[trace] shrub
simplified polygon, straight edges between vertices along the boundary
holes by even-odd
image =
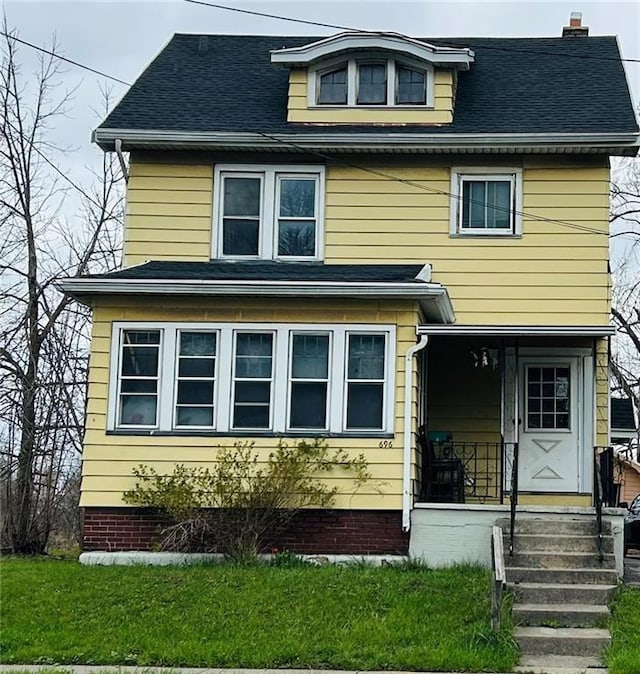
[[[230,448],[221,448],[211,468],[193,468],[177,465],[171,475],[160,475],[152,468],[142,465],[132,471],[137,479],[134,488],[124,492],[125,503],[159,509],[174,523],[160,531],[160,545],[163,550],[183,551],[222,552],[227,558],[237,561],[248,561],[256,558],[257,554],[266,548],[271,539],[284,531],[299,510],[306,507],[328,508],[334,503],[338,488],[328,486],[321,476],[337,470],[348,473],[352,477],[354,491],[371,478],[364,455],[351,459],[345,450],[331,450],[323,440],[301,441],[293,447],[282,441],[262,464],[253,443],[236,443]]]

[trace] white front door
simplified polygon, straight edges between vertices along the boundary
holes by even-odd
[[[577,357],[563,357],[523,356],[520,365],[520,421],[518,486],[520,491],[539,492],[579,492],[579,476],[581,459],[580,448],[582,416],[581,410],[581,360]]]

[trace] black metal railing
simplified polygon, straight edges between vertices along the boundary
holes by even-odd
[[[594,497],[596,516],[596,527],[598,552],[601,563],[604,559],[603,526],[602,512],[603,510],[603,492],[600,453],[597,446],[594,452]]]
[[[509,554],[511,558],[514,554],[515,542],[515,531],[518,497],[518,475],[519,453],[519,446],[517,442],[513,444],[510,484],[510,517],[509,540]]]
[[[617,506],[617,487],[614,480],[614,470],[613,451],[612,447],[595,446],[594,451],[594,502],[596,514],[596,524],[598,552],[601,563],[604,558],[603,523],[603,508]]]
[[[492,503],[505,503],[505,481],[504,477],[505,449],[509,455],[513,453],[513,446],[500,442],[476,442],[432,441],[423,435],[418,437],[422,457],[421,488],[421,499],[428,502],[453,503],[465,502]]]

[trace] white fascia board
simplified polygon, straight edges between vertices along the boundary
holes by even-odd
[[[110,129],[96,128],[92,134],[92,141],[110,149],[120,139],[124,150],[165,147],[172,149],[230,149],[292,151],[325,150],[336,150],[381,151],[390,150],[410,152],[475,152],[498,151],[502,152],[547,151],[575,152],[599,150],[612,153],[623,149],[623,154],[636,155],[640,144],[640,134],[636,132],[597,133],[505,134],[466,134],[388,133],[281,133],[265,134],[254,132],[201,132],[136,129]]]
[[[437,65],[446,65],[455,66],[467,71],[474,60],[474,51],[468,48],[442,47],[403,36],[390,34],[354,33],[347,32],[298,47],[280,49],[271,51],[271,59],[272,63],[292,65],[305,65],[324,58],[332,56],[338,52],[353,50],[383,50],[392,51]]]
[[[417,334],[437,335],[494,336],[556,336],[579,337],[600,337],[613,335],[616,329],[612,326],[579,326],[525,325],[515,326],[495,325],[418,325]]]
[[[429,283],[387,283],[381,282],[357,283],[305,281],[270,281],[266,280],[244,281],[214,280],[161,280],[68,278],[57,283],[56,288],[80,301],[89,296],[108,294],[167,295],[293,297],[381,299],[397,299],[418,300],[421,304],[427,303],[429,315],[451,321],[455,319],[451,302],[446,289],[441,284]],[[437,305],[434,315],[432,303]]]

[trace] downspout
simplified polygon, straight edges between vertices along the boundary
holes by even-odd
[[[412,414],[412,386],[413,380],[412,369],[414,355],[426,347],[429,339],[428,335],[422,334],[417,344],[409,348],[405,355],[405,386],[404,409],[403,454],[403,486],[402,509],[402,527],[405,532],[410,530],[410,513],[412,504],[411,483]]]
[[[128,169],[122,150],[122,142],[120,139],[116,139],[114,143],[115,151],[117,155],[123,175],[126,184],[129,179]]]

